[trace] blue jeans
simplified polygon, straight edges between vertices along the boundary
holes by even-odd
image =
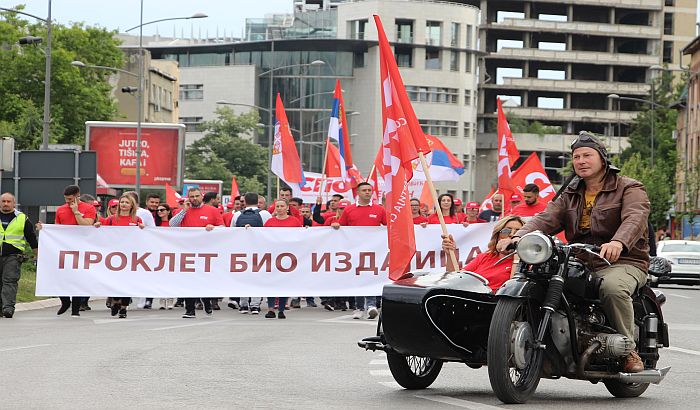
[[[356,309],[361,310],[365,310],[365,304],[368,309],[373,307],[376,308],[379,303],[380,297],[370,296],[355,296],[355,303]]]
[[[274,309],[275,303],[275,299],[278,298],[278,311],[280,312],[284,312],[286,303],[287,301],[287,297],[267,297],[267,304],[269,309]]]

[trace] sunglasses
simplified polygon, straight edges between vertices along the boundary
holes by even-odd
[[[514,232],[515,232],[515,230],[510,228],[505,228],[501,230],[500,229],[499,234],[504,235],[509,235]]]
[[[160,208],[156,210],[158,211],[156,212],[163,212],[168,210],[164,208]]]
[[[119,206],[117,205],[113,205],[108,208],[115,208]]]

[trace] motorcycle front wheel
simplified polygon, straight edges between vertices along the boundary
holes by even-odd
[[[518,404],[525,403],[535,391],[539,383],[543,360],[543,350],[534,348],[534,344],[539,321],[538,306],[533,306],[534,301],[525,299],[510,299],[504,298],[499,300],[495,309],[490,326],[487,349],[488,372],[490,383],[495,394],[503,402],[507,404]]]
[[[435,359],[416,356],[408,356],[393,352],[387,352],[387,359],[390,370],[396,382],[403,387],[410,390],[424,389],[428,387],[435,381],[441,370],[443,362]]]

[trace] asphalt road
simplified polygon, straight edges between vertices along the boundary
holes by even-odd
[[[208,318],[199,312],[195,320],[180,318],[182,311],[132,310],[127,319],[114,319],[98,301],[91,303],[96,309],[77,318],[55,315],[55,308],[20,312],[12,319],[0,319],[0,409],[53,408],[97,408],[135,406],[142,408],[193,408],[338,409],[359,408],[403,409],[448,408],[485,409],[503,407],[491,392],[486,369],[473,370],[459,364],[446,364],[436,382],[428,389],[421,391],[405,391],[393,381],[383,353],[361,351],[356,344],[357,340],[375,333],[376,321],[350,319],[349,312],[328,312],[318,308],[293,309],[284,320],[244,315],[227,308]],[[700,304],[700,287],[667,286],[662,288],[668,299],[664,313],[669,324],[672,348],[662,350],[660,366],[673,366],[662,385],[652,385],[642,397],[634,399],[614,399],[603,386],[575,380],[543,380],[532,400],[518,409],[556,409],[573,406],[577,409],[599,409],[603,406],[624,409],[697,409],[700,396],[700,316],[696,313]]]

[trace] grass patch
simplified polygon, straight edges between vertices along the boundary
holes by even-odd
[[[44,297],[39,297],[35,296],[36,284],[36,267],[30,260],[22,264],[20,280],[18,286],[17,301],[18,303],[25,302],[29,302],[44,299]]]

